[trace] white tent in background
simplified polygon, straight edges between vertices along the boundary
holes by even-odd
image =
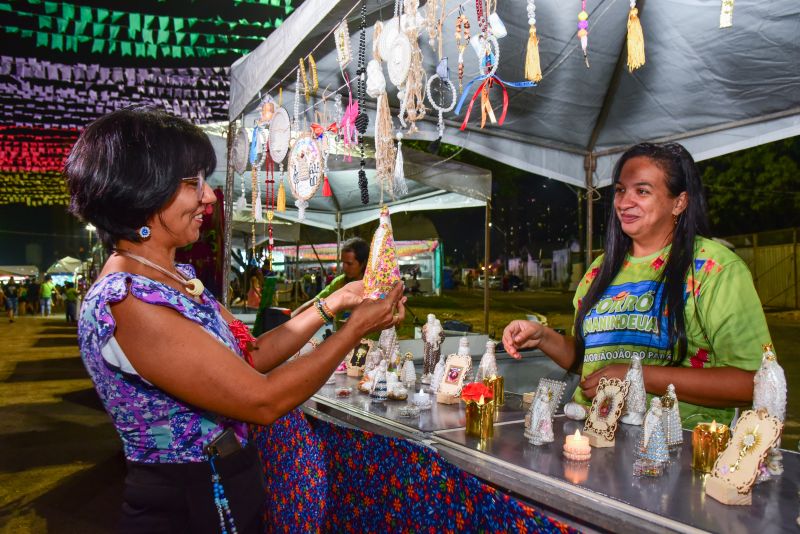
[[[82,267],[82,260],[68,256],[63,258],[62,258],[53,264],[47,269],[46,273],[51,274],[65,273],[74,274]]]
[[[31,265],[8,265],[6,266],[0,266],[0,277],[12,276],[17,277],[37,277],[39,273],[38,267]]]

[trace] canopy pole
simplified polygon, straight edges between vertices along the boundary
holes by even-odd
[[[341,234],[342,230],[341,225],[342,218],[341,215],[341,211],[337,211],[337,220],[336,229],[337,237],[336,260],[336,269],[337,277],[341,272]]]
[[[593,205],[594,197],[593,174],[596,168],[596,160],[593,154],[589,152],[586,156],[584,161],[586,190],[586,262],[585,268],[587,271],[593,260],[592,256],[593,240]]]
[[[484,262],[484,326],[483,330],[488,336],[489,332],[489,267],[488,267],[490,255],[490,232],[491,210],[491,199],[486,199],[485,216],[485,239]]]
[[[224,306],[228,307],[229,285],[228,281],[231,268],[231,264],[233,221],[233,200],[234,176],[232,160],[233,136],[235,120],[228,123],[227,136],[227,162],[225,186],[223,200],[223,223],[224,227],[223,248],[221,300]]]

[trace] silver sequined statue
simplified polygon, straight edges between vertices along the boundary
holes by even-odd
[[[645,413],[647,409],[646,404],[646,394],[641,365],[641,355],[635,352],[631,358],[631,364],[626,374],[625,378],[630,384],[627,396],[626,395],[623,414],[620,419],[621,423],[632,425],[642,425]]]
[[[683,438],[679,405],[674,385],[669,383],[666,394],[661,399],[663,424],[666,437],[666,441],[669,448],[673,448],[677,447],[683,443]]]
[[[761,365],[754,378],[753,409],[766,409],[768,413],[783,422],[786,415],[787,391],[787,384],[784,371],[777,361],[777,357],[771,344],[763,345],[763,352]],[[767,480],[770,475],[776,476],[783,473],[782,455],[779,449],[780,441],[777,446],[770,450],[765,461],[765,469],[761,469],[759,481]]]
[[[426,384],[430,384],[435,367],[441,354],[441,348],[445,335],[441,324],[434,314],[428,314],[427,322],[422,328],[423,350],[423,373],[421,381]]]

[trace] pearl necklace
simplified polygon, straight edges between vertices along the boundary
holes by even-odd
[[[187,279],[180,275],[173,273],[151,261],[141,256],[137,255],[125,250],[118,249],[114,249],[114,252],[118,254],[129,258],[145,265],[153,268],[177,281],[185,287],[187,292],[194,297],[200,296],[204,290],[204,285],[198,278]]]

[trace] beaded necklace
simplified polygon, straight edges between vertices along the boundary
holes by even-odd
[[[366,50],[366,28],[367,0],[362,0],[359,44],[358,61],[358,68],[356,72],[358,79],[357,99],[359,112],[356,118],[355,125],[359,135],[359,144],[360,166],[358,174],[358,182],[361,198],[361,202],[365,205],[369,203],[369,194],[367,178],[365,168],[366,164],[365,160],[364,139],[368,124],[368,118],[364,111],[364,98],[366,79],[366,64],[365,60]]]
[[[127,257],[133,260],[150,267],[173,279],[185,287],[187,292],[194,297],[198,297],[204,292],[204,285],[198,278],[187,279],[180,274],[176,274],[141,256],[122,249],[114,249],[114,252],[122,256]]]

